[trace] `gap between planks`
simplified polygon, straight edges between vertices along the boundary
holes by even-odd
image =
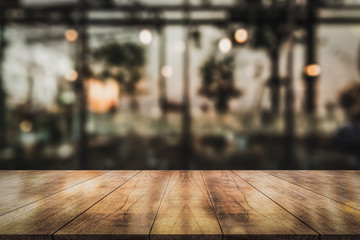
[[[224,240],[225,238],[224,232],[221,224],[219,220],[218,215],[214,206],[214,203],[212,198],[211,198],[209,190],[206,182],[203,176],[202,171],[200,171],[201,176],[205,185],[207,192],[209,198],[214,212],[218,223],[221,231],[222,233],[222,239]]]
[[[254,186],[243,178],[238,174],[235,171],[231,170],[235,175],[244,181],[252,187],[261,193],[273,202],[283,209],[291,215],[297,219],[309,228],[318,234],[318,239],[320,240],[321,238],[321,234],[316,230],[308,224],[298,217],[292,213],[284,207],[275,201],[270,197],[266,194]]]
[[[139,171],[131,177],[122,183],[107,194],[101,198],[89,207],[72,219],[57,230],[53,233],[51,234],[51,238],[54,239],[54,235],[69,224],[79,217],[94,206],[95,205],[101,201],[106,197],[108,196],[122,186],[141,172],[142,172],[141,170]]]
[[[148,239],[150,239],[150,235],[154,225],[156,219],[161,205],[163,201],[163,199],[165,195],[169,182],[174,171],[171,171],[171,173],[167,181],[166,185],[162,194],[162,196],[156,212],[154,218],[154,219],[150,228],[148,235]]]
[[[70,188],[74,187],[78,185],[86,182],[101,176],[102,175],[110,171],[108,170],[109,171],[104,171],[104,172],[98,175],[87,179],[81,182],[79,182],[75,184],[69,186],[58,191],[54,192],[50,194],[40,198],[36,200],[23,205],[19,207],[13,209],[7,212],[0,214],[0,217],[7,214],[22,208],[34,203],[35,203],[49,197],[66,190]]]

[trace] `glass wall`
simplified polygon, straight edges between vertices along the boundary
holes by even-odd
[[[2,128],[2,142],[0,152],[0,169],[7,169],[358,169],[360,142],[359,120],[360,92],[359,73],[360,6],[344,1],[297,1],[292,9],[289,1],[154,1],[88,1],[85,6],[76,1],[64,1],[27,0],[4,5],[2,24],[3,28],[1,86],[5,108],[1,108]],[[295,12],[293,20],[290,15],[291,10]]]

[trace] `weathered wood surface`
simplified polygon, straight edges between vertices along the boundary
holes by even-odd
[[[289,236],[294,235],[291,239],[318,239],[318,233],[309,228],[296,218],[263,194],[241,179],[231,171],[202,171],[210,193],[211,198],[214,203],[216,213],[218,217],[226,239],[248,236],[249,238],[280,239],[289,239]]]
[[[147,239],[167,183],[171,174],[171,171],[143,171],[116,190],[66,226],[55,234],[55,239],[91,239],[94,234],[96,240],[101,234],[105,240],[107,235],[117,239]]]
[[[9,172],[0,175],[0,204],[0,216],[15,209],[49,196],[70,187],[105,173],[105,171],[18,171],[13,173]]]
[[[285,180],[295,184],[299,186],[315,192],[346,205],[354,208],[360,211],[360,188],[359,186],[360,176],[358,176],[352,171],[266,171],[266,172]]]
[[[200,171],[174,171],[172,175],[166,192],[156,218],[150,235],[151,239],[182,239],[186,238],[203,239],[222,239],[222,232],[219,225],[210,199]]]
[[[351,240],[356,239],[360,239],[360,211],[338,202],[319,194],[264,172],[260,171],[234,171],[237,175],[277,203],[306,224],[320,234],[322,240],[329,239],[347,239]],[[360,181],[357,187],[359,187]]]
[[[274,240],[287,239],[332,239],[351,240],[360,239],[360,171],[0,171],[0,239],[58,240],[77,239],[103,240],[108,239],[268,239]]]
[[[120,186],[136,174],[136,171],[128,171],[124,172],[114,171],[105,173],[80,184],[74,186],[25,206],[0,216],[0,235],[6,236],[6,239],[19,239],[19,236],[28,236],[29,238],[33,235],[37,235],[42,236],[46,239],[51,239],[51,235],[78,216],[115,189]]]

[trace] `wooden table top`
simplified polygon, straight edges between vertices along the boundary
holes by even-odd
[[[272,240],[285,239],[342,239],[360,239],[360,171],[0,171],[0,239],[32,239],[36,240],[85,239],[95,240],[116,239],[266,239]]]

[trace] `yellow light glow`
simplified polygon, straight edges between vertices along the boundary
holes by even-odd
[[[248,31],[246,29],[240,28],[235,31],[234,37],[236,42],[241,43],[245,43],[248,39]]]
[[[305,74],[308,76],[312,77],[316,77],[320,75],[322,70],[319,64],[311,64],[307,66],[306,66],[305,70]]]
[[[77,80],[78,76],[78,72],[75,70],[70,70],[65,76],[66,80],[72,82]]]
[[[111,79],[104,83],[99,80],[94,79],[90,79],[87,83],[88,100],[89,108],[92,112],[104,113],[108,111],[113,107],[117,107],[119,99],[120,93],[119,84],[115,80]]]
[[[76,30],[72,29],[69,29],[65,31],[65,37],[67,41],[71,42],[75,42],[78,38],[78,32]]]
[[[31,122],[27,120],[25,120],[21,122],[20,125],[20,130],[23,132],[29,132],[31,131],[33,126]]]
[[[171,77],[173,73],[173,70],[171,66],[167,65],[163,66],[161,70],[161,74],[165,77]]]
[[[228,38],[222,38],[219,42],[218,46],[219,50],[223,53],[226,53],[230,51],[232,47],[232,44],[230,39]]]
[[[149,45],[151,43],[152,39],[152,35],[151,31],[147,29],[144,29],[140,31],[139,35],[139,39],[141,43],[145,45]]]

